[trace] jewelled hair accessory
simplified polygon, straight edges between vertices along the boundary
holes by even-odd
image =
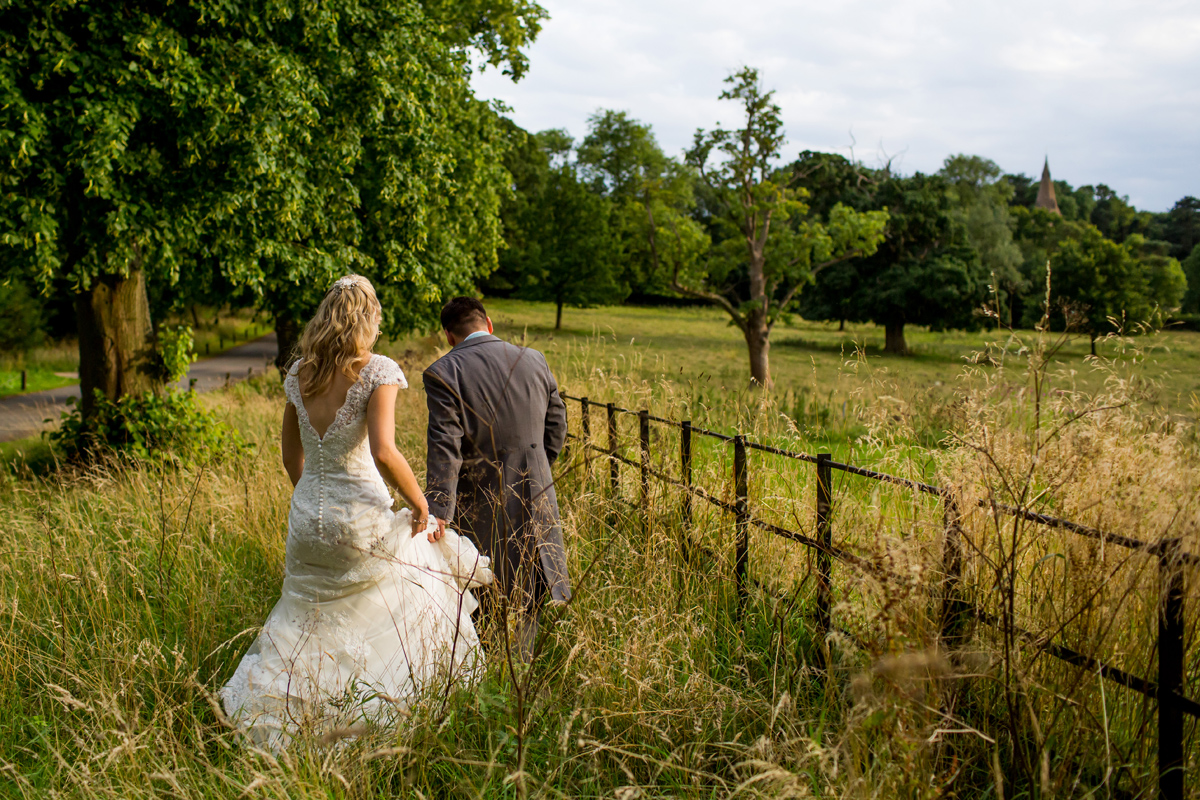
[[[336,281],[334,285],[335,288],[344,289],[350,288],[357,285],[357,281],[356,276],[345,276]]]

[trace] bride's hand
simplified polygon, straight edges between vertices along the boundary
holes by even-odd
[[[424,532],[428,526],[429,518],[429,509],[427,503],[422,503],[420,507],[412,509],[412,531],[411,535],[414,537]]]

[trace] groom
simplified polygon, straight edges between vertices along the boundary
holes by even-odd
[[[479,299],[458,296],[443,307],[440,321],[451,350],[423,373],[429,414],[427,437],[427,497],[431,515],[437,519],[439,537],[448,524],[469,536],[492,561],[492,568],[518,619],[517,642],[523,659],[531,657],[540,608],[547,594],[556,602],[570,599],[569,579],[551,467],[562,449],[566,435],[566,411],[555,380],[541,352],[512,345],[492,335],[493,325]],[[497,613],[496,599],[484,592],[480,600],[485,623]]]

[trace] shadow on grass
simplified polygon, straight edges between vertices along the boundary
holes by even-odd
[[[943,346],[921,343],[910,345],[908,353],[903,355],[888,352],[876,342],[862,342],[849,338],[826,341],[822,341],[793,337],[772,342],[773,347],[839,354],[850,356],[860,349],[869,357],[881,357],[935,363],[963,364],[965,358],[973,352],[972,348],[953,345]]]
[[[588,338],[594,336],[598,333],[605,335],[612,333],[611,329],[592,326],[586,328],[569,326],[565,324],[561,329],[555,329],[552,325],[518,324],[510,319],[495,320],[495,334],[511,342],[519,343],[524,335],[527,343],[542,340],[552,340],[556,338]]]

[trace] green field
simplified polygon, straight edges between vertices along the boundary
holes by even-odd
[[[750,377],[745,343],[722,310],[703,308],[678,309],[623,307],[564,310],[562,331],[554,331],[554,306],[510,300],[489,300],[489,312],[501,335],[526,341],[556,359],[600,358],[650,382],[665,378],[720,392],[743,393]],[[916,326],[907,326],[906,336],[912,355],[901,357],[883,353],[884,330],[872,324],[846,324],[846,331],[838,331],[836,323],[798,321],[778,325],[773,332],[770,361],[778,392],[805,393],[838,404],[866,382],[888,383],[906,394],[952,388],[967,363],[982,353],[997,353],[1006,346],[1012,353],[1035,338],[1032,331],[935,332]],[[1139,337],[1114,337],[1098,343],[1099,362],[1091,361],[1087,336],[1074,336],[1059,352],[1055,362],[1056,383],[1095,391],[1110,374],[1106,367],[1114,364],[1153,383],[1149,407],[1194,417],[1200,409],[1200,332],[1167,331]]]
[[[832,488],[832,541],[861,566],[835,561],[831,573],[833,631],[817,636],[813,550],[755,528],[748,534],[749,591],[743,606],[735,590],[736,529],[728,512],[700,502],[686,523],[681,491],[655,482],[643,497],[637,468],[620,467],[618,498],[611,495],[609,464],[576,442],[555,470],[576,599],[547,613],[545,651],[529,669],[492,659],[481,684],[423,699],[397,724],[346,741],[313,730],[282,756],[255,751],[225,724],[215,697],[280,593],[290,494],[277,443],[284,396],[274,372],[201,397],[254,447],[190,469],[117,461],[52,468],[43,442],[0,446],[0,623],[0,796],[31,798],[220,797],[231,798],[907,797],[1059,797],[1150,797],[1155,787],[1155,706],[1132,691],[1039,654],[1036,641],[1061,642],[1137,675],[1155,675],[1158,559],[989,514],[989,496],[1149,541],[1180,535],[1186,549],[1200,553],[1200,462],[1187,364],[1197,345],[1186,333],[1135,340],[1118,357],[1086,362],[1083,341],[1057,353],[1049,382],[1040,383],[1027,352],[1001,367],[961,363],[989,343],[986,335],[910,332],[911,358],[881,356],[874,328],[852,328],[866,352],[843,354],[832,326],[802,325],[776,331],[774,397],[748,390],[740,339],[713,311],[622,308],[567,312],[568,331],[552,332],[550,306],[493,300],[499,334],[545,350],[565,390],[809,452],[828,446],[839,457],[954,488],[964,549],[960,593],[991,614],[1010,613],[1035,639],[1011,649],[993,629],[977,624],[952,647],[940,634],[938,611],[946,582],[943,505],[937,498],[835,472]],[[749,457],[749,511],[756,518],[811,536],[816,519],[813,466],[753,451]],[[446,346],[428,335],[385,344],[413,384],[397,401],[397,444],[420,473],[424,458],[425,402],[419,374]],[[697,438],[694,481],[718,499],[732,500],[730,446]],[[670,475],[678,475],[677,432],[658,423],[651,428],[651,463]],[[1200,697],[1200,650],[1189,627],[1186,695]],[[619,452],[637,461],[637,419],[621,416]],[[1147,342],[1164,343],[1156,362],[1135,352]],[[1187,740],[1188,769],[1200,765],[1200,745]],[[571,405],[571,433],[584,435],[577,405]],[[596,414],[592,442],[604,442],[602,416]],[[1188,583],[1189,620],[1200,596]]]
[[[73,340],[45,344],[21,355],[9,355],[0,357],[0,397],[21,393],[21,373],[24,369],[27,374],[26,392],[34,392],[77,383],[78,355],[77,346]]]

